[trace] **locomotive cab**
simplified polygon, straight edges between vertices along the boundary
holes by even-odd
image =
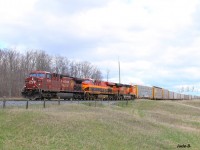
[[[25,85],[23,89],[22,90],[22,96],[27,97],[25,98],[33,99],[42,98],[41,91],[49,88],[50,83],[51,85],[52,76],[49,72],[43,71],[34,71],[29,74],[29,75],[25,80]]]
[[[25,86],[26,88],[31,90],[43,88],[44,86],[44,82],[46,81],[50,82],[51,78],[51,74],[49,72],[41,71],[36,71],[31,73],[30,73],[28,78],[26,78],[25,82]]]
[[[46,74],[42,73],[31,73],[28,78],[27,78],[25,82],[26,82],[27,89],[28,88],[33,89],[37,87],[38,85],[38,87],[41,86],[41,83],[44,78],[45,78]]]

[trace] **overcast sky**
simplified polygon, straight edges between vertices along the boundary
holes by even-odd
[[[106,79],[106,70],[110,71],[109,76],[109,80],[118,82],[118,56],[121,64],[121,82],[163,87],[177,92],[182,86],[190,86],[191,89],[194,85],[195,90],[199,90],[196,94],[200,95],[200,0],[0,0],[0,48],[15,48],[21,52],[28,49],[36,49],[43,50],[52,55],[54,54],[68,57],[70,59],[84,61],[86,60],[98,66],[103,72],[104,79]]]

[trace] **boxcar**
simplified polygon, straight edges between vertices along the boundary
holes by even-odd
[[[184,99],[187,100],[189,100],[189,95],[184,95]]]
[[[178,98],[178,94],[174,92],[174,99],[177,100]]]
[[[181,94],[179,93],[177,93],[177,99],[181,100],[179,99],[181,99]]]
[[[154,86],[153,87],[153,98],[154,100],[158,99],[162,99],[163,95],[162,97],[162,88]]]
[[[165,99],[169,99],[169,91],[166,89],[162,89],[162,98]]]
[[[181,98],[183,101],[184,98],[184,94],[181,94]]]
[[[136,89],[136,96],[137,98],[141,98],[152,99],[153,98],[152,91],[152,87],[145,86],[139,85],[135,85]]]
[[[169,99],[172,100],[174,99],[174,92],[170,91],[169,92]]]

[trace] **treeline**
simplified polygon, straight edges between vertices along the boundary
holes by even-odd
[[[0,97],[5,96],[13,97],[16,96],[20,96],[21,90],[23,88],[24,84],[24,80],[29,74],[32,70],[46,70],[46,71],[58,73],[80,78],[87,78],[100,79],[102,78],[102,74],[100,70],[89,62],[85,61],[81,62],[70,60],[66,57],[62,56],[52,56],[46,53],[45,51],[31,50],[21,53],[15,50],[11,49],[0,49]]]

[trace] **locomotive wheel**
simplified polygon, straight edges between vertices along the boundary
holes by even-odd
[[[85,94],[85,99],[88,100],[90,100],[90,94],[88,93]]]
[[[96,96],[95,95],[91,95],[91,99],[94,100],[96,99]]]
[[[118,99],[117,96],[114,96],[114,100],[116,101]]]
[[[78,95],[76,93],[74,96],[75,101],[78,97]]]

